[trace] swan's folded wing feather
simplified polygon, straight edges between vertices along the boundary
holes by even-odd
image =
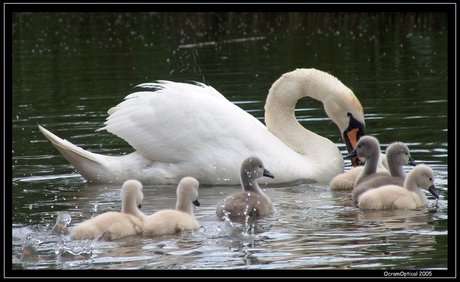
[[[218,92],[203,85],[194,85],[182,83],[162,83],[163,88],[153,92],[149,91],[132,93],[126,97],[124,101],[120,103],[107,119],[105,129],[125,140],[134,148],[144,156],[156,161],[177,163],[186,160],[192,155],[196,155],[201,150],[221,150],[224,154],[228,149],[227,145],[221,140],[226,140],[232,144],[247,137],[249,133],[254,134],[255,130],[267,131],[264,125],[255,118],[229,101]]]

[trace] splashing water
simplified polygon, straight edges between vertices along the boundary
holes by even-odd
[[[58,213],[58,217],[56,221],[56,223],[52,230],[51,229],[50,234],[58,235],[61,234],[65,234],[63,235],[69,234],[68,226],[71,222],[72,219],[69,212],[65,211],[63,211]]]
[[[65,259],[89,259],[92,255],[92,251],[96,243],[106,232],[101,232],[96,238],[91,241],[87,240],[83,241],[75,241],[66,242],[64,239],[60,244],[59,250],[56,251],[56,253],[60,258]]]
[[[35,238],[36,237],[32,234],[28,234],[30,235],[27,235],[22,245],[20,262],[37,262],[43,259],[38,255],[37,249],[38,245],[42,243],[43,241],[39,239]]]
[[[250,213],[249,212],[249,205],[246,205],[246,208],[244,212],[245,219],[243,224],[239,224],[234,222],[230,219],[230,212],[223,210],[224,215],[223,218],[223,224],[217,228],[216,236],[222,236],[231,237],[242,239],[246,238],[247,239],[254,237],[254,224],[249,224]],[[223,208],[225,205],[225,199],[222,204]],[[249,231],[251,232],[249,235]]]

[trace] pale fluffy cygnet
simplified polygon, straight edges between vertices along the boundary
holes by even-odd
[[[440,198],[435,191],[434,178],[434,174],[432,170],[429,166],[423,164],[419,164],[407,175],[403,187],[395,185],[387,185],[366,191],[358,197],[358,206],[363,209],[386,209],[399,208],[416,209],[427,205],[427,198],[420,188],[427,190],[435,197]]]
[[[364,166],[358,166],[351,169],[346,172],[340,174],[335,177],[330,181],[329,185],[332,190],[353,190],[355,182],[358,176],[360,175],[364,168]],[[388,172],[386,161],[386,157],[384,154],[380,153],[379,161],[377,166],[376,173],[383,172]]]
[[[230,195],[218,203],[216,210],[217,216],[221,219],[226,213],[230,216],[243,216],[247,215],[252,216],[263,215],[267,215],[273,212],[274,208],[272,203],[268,197],[263,192],[260,188],[256,180],[263,176],[274,178],[274,177],[264,166],[260,158],[253,156],[244,160],[241,166],[240,173],[240,179],[243,191]]]
[[[201,204],[197,201],[198,193],[199,183],[194,177],[184,177],[179,183],[176,192],[177,196],[176,209],[169,209],[161,210],[151,215],[145,217],[143,235],[150,236],[162,235],[178,233],[184,230],[195,230],[199,228],[199,224],[194,215],[193,210],[193,205],[198,206]]]
[[[143,222],[145,216],[139,209],[141,201],[143,200],[142,185],[138,180],[128,180],[123,185],[121,190],[122,208],[122,212],[107,212],[99,215],[89,220],[84,221],[73,228],[71,235],[71,239],[94,239],[102,233],[104,233],[101,238],[103,239],[110,240],[117,239],[132,235],[135,235],[142,232]]]
[[[369,175],[362,179],[360,183],[354,186],[352,193],[352,198],[356,201],[359,195],[368,190],[374,188],[386,185],[394,185],[403,186],[406,175],[403,168],[403,165],[409,165],[416,166],[415,160],[411,157],[409,149],[404,143],[400,142],[394,142],[387,148],[386,153],[386,158],[390,175],[383,173],[377,173]]]

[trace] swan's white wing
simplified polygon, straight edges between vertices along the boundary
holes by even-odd
[[[184,83],[180,83],[163,80],[158,80],[157,83],[145,83],[137,85],[136,87],[147,89],[161,90],[163,89],[166,91],[170,90],[175,91],[184,91],[197,92],[200,96],[206,95],[224,101],[228,101],[223,95],[212,87],[200,82],[194,82],[194,84]],[[127,98],[131,95],[129,95],[125,98]]]
[[[162,82],[161,84],[147,84],[158,91],[137,92],[127,96],[124,101],[109,111],[110,115],[107,119],[105,129],[110,132],[124,139],[141,154],[153,161],[173,163],[183,162],[199,156],[206,158],[210,156],[218,157],[221,152],[223,156],[233,149],[237,151],[251,149],[251,142],[246,143],[247,137],[256,134],[257,130],[268,132],[263,124],[255,118],[229,101],[213,88],[202,84],[195,85],[183,83]]]

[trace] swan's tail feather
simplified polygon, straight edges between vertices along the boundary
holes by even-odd
[[[68,141],[57,136],[46,129],[39,125],[38,126],[40,130],[52,143],[61,153],[75,168],[85,178],[89,181],[94,182],[100,182],[100,177],[107,174],[107,168],[104,163],[102,159],[104,156],[98,154],[92,153],[81,148]]]

